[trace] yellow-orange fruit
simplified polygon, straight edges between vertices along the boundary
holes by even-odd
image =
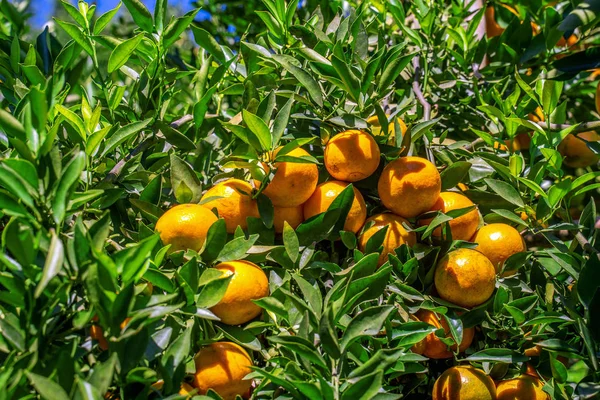
[[[450,351],[447,345],[438,338],[435,333],[431,333],[422,341],[425,350],[421,353],[427,357],[435,359],[444,359],[453,357],[453,353],[457,348],[456,344],[453,345]],[[416,313],[416,317],[421,321],[433,326],[437,329],[444,329],[445,337],[450,338],[452,337],[449,326],[443,317],[439,317],[432,311],[421,309]],[[465,328],[463,331],[463,337],[459,347],[458,346],[459,352],[465,351],[471,344],[473,340],[475,331],[474,328]]]
[[[499,36],[505,31],[497,22],[495,18],[495,10],[493,6],[488,6],[485,11],[486,31],[486,36],[489,38]]]
[[[440,297],[445,300],[462,307],[469,308],[477,306],[487,301],[493,293],[495,286],[496,272],[494,266],[484,255],[477,251],[471,249],[461,248],[450,252],[439,261],[436,267],[434,278],[435,287]]]
[[[269,287],[268,278],[261,268],[252,262],[242,260],[238,261],[223,262],[214,267],[222,272],[224,276],[232,276],[226,291],[223,297],[219,303],[211,308],[211,311],[220,318],[223,323],[230,325],[238,325],[247,322],[261,314],[262,309],[252,301],[260,299],[269,295]]]
[[[210,209],[216,208],[220,217],[224,219],[228,233],[234,233],[239,225],[242,229],[247,229],[247,217],[260,217],[256,200],[252,199],[252,188],[250,184],[241,180],[232,178],[218,183],[206,192],[202,197],[202,201],[206,200],[212,197],[217,198],[203,204],[203,207]]]
[[[395,142],[395,121],[397,121],[402,135],[404,135],[408,129],[404,121],[400,117],[396,117],[395,120],[388,123],[388,139],[387,143],[391,144]],[[382,127],[378,118],[376,114],[367,119],[367,123],[370,125],[372,134],[375,136],[380,136],[386,133],[382,131]]]
[[[210,388],[221,396],[225,400],[234,400],[237,395],[245,397],[249,395],[251,384],[251,380],[245,380],[244,377],[251,372],[252,360],[246,351],[240,346],[231,342],[217,342],[209,345],[203,348],[195,355],[194,360],[196,369],[193,385],[197,388],[200,395],[205,395]]]
[[[163,245],[171,245],[169,251],[171,252],[190,249],[195,251],[199,251],[205,243],[208,230],[213,223],[217,221],[217,217],[209,210],[197,204],[183,204],[172,207],[161,216],[156,224],[156,230],[159,234]]]
[[[355,182],[367,178],[376,171],[380,161],[380,151],[378,146],[372,136],[365,132],[357,130],[349,130],[336,135],[328,142],[324,152],[324,163],[327,170],[334,179],[349,182]]]
[[[388,164],[383,170],[378,183],[378,193],[384,206],[396,214],[404,218],[413,218],[427,211],[435,204],[439,197],[441,189],[441,177],[435,166],[425,158],[409,156],[397,159]]]
[[[98,320],[97,315],[91,320],[94,322],[90,328],[90,336],[93,340],[97,341],[100,349],[105,351],[108,350],[109,346],[108,342],[104,334],[103,328],[96,324]],[[131,319],[132,318],[128,317],[120,324],[120,329],[124,329]]]
[[[496,400],[496,389],[493,380],[481,370],[470,366],[456,366],[448,369],[437,379],[434,385],[432,394],[433,400]]]
[[[514,379],[501,381],[497,386],[497,400],[549,400],[550,396],[545,392],[542,389],[544,385],[539,379],[529,375],[522,375]]]
[[[384,213],[375,215],[366,220],[365,225],[367,225],[372,221],[372,226],[362,232],[359,238],[359,249],[364,252],[368,241],[373,235],[381,229],[387,226],[388,228],[382,244],[383,248],[379,258],[379,266],[386,262],[390,253],[394,254],[394,250],[404,244],[406,244],[411,247],[416,244],[416,234],[413,232],[408,232],[401,223],[411,226],[407,220],[392,213]]]
[[[284,222],[286,222],[294,229],[303,222],[304,218],[303,213],[303,205],[293,207],[274,207],[274,217],[273,222],[274,228],[276,233],[283,233]]]
[[[274,166],[276,169],[274,176],[262,193],[267,196],[275,207],[293,207],[298,206],[305,202],[313,193],[318,183],[318,169],[317,165],[307,162],[303,163],[291,162],[277,162]],[[285,155],[298,158],[306,156],[310,154],[301,148],[296,148]],[[275,150],[274,155],[276,156],[281,148]],[[255,184],[260,185],[258,181]]]
[[[501,223],[494,223],[482,227],[475,235],[471,241],[478,244],[476,249],[488,258],[496,268],[496,272],[500,272],[505,261],[511,256],[520,252],[526,251],[526,246],[524,240],[516,229],[509,225]]]
[[[348,183],[339,181],[327,181],[318,186],[313,194],[303,207],[304,218],[306,219],[326,211],[337,197],[348,185]],[[360,192],[354,186],[354,199],[350,210],[347,216],[344,226],[344,230],[357,233],[363,225],[366,219],[367,211],[365,202]]]
[[[598,155],[596,154],[587,146],[586,141],[595,142],[600,141],[600,135],[594,131],[589,131],[580,133],[567,135],[558,146],[558,150],[564,158],[564,164],[573,168],[583,168],[597,164],[600,159]]]
[[[477,230],[479,223],[479,213],[476,207],[467,213],[451,220],[448,223],[451,230],[453,240],[462,240],[466,241],[470,239]],[[430,211],[441,211],[448,214],[449,211],[461,209],[473,206],[474,204],[468,197],[456,192],[442,192],[435,203],[430,209]],[[433,236],[440,237],[442,233],[441,225],[433,231]],[[431,219],[420,220],[420,225],[428,225],[433,220]]]

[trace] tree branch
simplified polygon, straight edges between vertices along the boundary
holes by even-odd
[[[591,254],[595,254],[600,260],[600,253],[597,249],[593,247],[581,232],[577,232],[575,235],[575,239],[577,240],[584,250]]]
[[[600,129],[600,121],[589,121],[591,122],[586,122],[576,125],[572,132],[573,133],[578,133],[590,130]],[[535,122],[543,129],[547,129],[559,131],[572,127],[574,125],[566,124],[555,124],[543,122]]]
[[[412,86],[414,92],[419,102],[423,107],[424,111],[424,115],[423,119],[428,122],[431,118],[431,105],[427,101],[424,96],[419,83],[419,79],[421,72],[420,59],[418,55],[412,58],[412,62],[414,69],[414,76]],[[432,150],[431,150],[429,141],[427,137],[423,134],[423,140],[425,145],[425,149],[428,160],[435,165],[435,162]]]

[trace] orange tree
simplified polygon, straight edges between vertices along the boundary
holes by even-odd
[[[63,2],[65,12],[36,37],[28,29],[26,4],[0,3],[0,209],[0,398],[79,399],[208,398],[439,399],[489,399],[525,395],[554,399],[593,398],[599,394],[600,288],[596,202],[600,185],[596,69],[599,65],[597,1],[396,1],[337,2],[268,0],[209,4],[215,20],[195,21],[198,10],[172,17],[165,0],[156,0],[154,15],[138,0],[124,0],[116,9],[98,16],[94,4]],[[238,31],[238,41],[220,22],[227,21]]]

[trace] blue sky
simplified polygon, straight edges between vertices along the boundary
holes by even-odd
[[[47,21],[52,17],[53,5],[55,0],[32,0],[31,3],[33,17],[32,18],[32,22],[37,29],[42,28]],[[118,4],[119,0],[86,0],[90,3],[95,3],[97,7],[96,15],[100,15],[105,12],[113,8]],[[169,0],[169,3],[180,8],[184,11],[186,11],[192,8],[189,0]],[[154,8],[155,0],[142,0],[152,12]],[[76,4],[78,0],[71,0],[71,3]],[[121,11],[126,9],[123,4]]]

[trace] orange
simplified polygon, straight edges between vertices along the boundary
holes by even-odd
[[[376,214],[365,221],[366,226],[373,220],[372,226],[365,230],[359,237],[359,249],[364,252],[368,241],[375,233],[386,226],[388,227],[383,242],[383,249],[379,258],[379,266],[386,262],[390,253],[394,254],[394,250],[404,244],[406,244],[411,247],[416,244],[416,234],[413,232],[408,232],[401,223],[404,223],[410,226],[409,221],[392,213]]]
[[[435,166],[427,160],[420,157],[409,156],[394,160],[385,167],[378,182],[378,193],[384,206],[396,214],[404,218],[413,218],[428,210],[435,204],[439,197],[441,189],[441,177]]]
[[[495,287],[495,269],[491,262],[482,254],[475,250],[462,248],[450,252],[437,263],[434,277],[435,287],[440,297],[445,300],[462,307],[469,308],[477,306],[487,301],[491,296]]]
[[[365,121],[370,125],[372,134],[376,136],[386,135],[383,131],[377,115],[373,115]],[[387,143],[392,145],[395,141],[395,123],[396,122],[392,121],[388,123],[388,139]],[[404,135],[407,131],[407,127],[405,123],[400,117],[396,117],[395,121],[397,121],[399,126],[401,130],[401,134]]]
[[[211,209],[216,208],[220,217],[224,218],[228,233],[234,233],[238,225],[243,229],[247,229],[247,217],[259,217],[259,213],[257,203],[251,196],[252,188],[250,184],[241,180],[231,178],[224,181],[219,182],[205,193],[202,198],[203,201],[212,197],[217,198],[203,204],[204,208]]]
[[[305,202],[313,193],[318,183],[318,166],[312,163],[278,162],[274,166],[276,169],[274,176],[262,193],[269,197],[273,205],[277,207],[291,207],[298,206]],[[285,155],[295,157],[307,156],[310,154],[301,148],[296,148]],[[280,148],[274,151],[275,157],[280,149]],[[256,182],[257,187],[261,182]],[[264,167],[268,170],[268,166]]]
[[[564,164],[572,168],[584,168],[596,164],[600,159],[598,155],[596,154],[589,148],[584,140],[592,142],[600,141],[600,135],[594,131],[589,131],[580,133],[567,135],[558,146],[558,150],[564,158]]]
[[[509,225],[501,223],[494,223],[482,227],[471,240],[479,245],[475,248],[488,258],[496,268],[496,272],[500,272],[505,260],[517,253],[526,251],[526,246],[524,240],[516,229]]]
[[[319,185],[311,197],[303,206],[304,218],[307,219],[318,214],[325,212],[333,202],[338,195],[348,186],[348,183],[339,181],[328,181]],[[344,226],[344,230],[356,233],[361,229],[365,221],[367,213],[366,205],[360,192],[354,186],[354,199],[346,219]]]
[[[378,146],[372,136],[365,132],[357,130],[348,130],[335,136],[328,142],[324,152],[324,163],[327,170],[334,179],[349,182],[355,182],[367,178],[376,171],[380,161],[380,151]]]
[[[479,223],[479,213],[476,207],[467,213],[448,221],[451,231],[453,240],[470,240],[477,230]],[[468,197],[456,192],[442,192],[434,205],[430,209],[430,211],[441,211],[444,213],[454,210],[461,209],[473,206],[474,204]],[[441,226],[434,229],[433,236],[441,237]],[[422,225],[428,225],[433,219],[426,219],[419,222]]]
[[[244,377],[251,372],[252,360],[246,351],[240,346],[231,342],[217,342],[209,345],[203,348],[195,355],[194,359],[196,371],[194,378],[193,386],[198,389],[200,395],[205,395],[210,388],[218,393],[224,400],[234,400],[237,395],[244,396],[248,396],[251,385],[251,380],[244,380]]]
[[[442,359],[451,358],[457,347],[455,343],[449,351],[448,346],[439,339],[434,332],[428,335],[423,341],[425,350],[422,354],[429,358],[438,359]],[[433,312],[425,309],[421,309],[416,313],[416,317],[421,321],[433,326],[437,329],[444,329],[445,337],[450,338],[452,337],[449,326],[443,317],[439,317]],[[463,338],[458,348],[460,353],[461,352],[465,351],[471,344],[473,340],[475,331],[474,328],[467,328],[463,330]]]
[[[164,213],[159,219],[156,224],[156,230],[159,234],[163,245],[171,245],[169,252],[192,249],[197,252],[202,248],[206,239],[207,233],[211,225],[217,221],[217,217],[209,210],[202,206],[197,204],[181,204],[173,207]]]
[[[542,389],[544,385],[539,379],[529,375],[522,375],[514,379],[501,381],[497,386],[497,400],[549,400],[550,396],[545,392]]]
[[[465,365],[466,366],[457,366],[447,369],[436,381],[434,385],[432,394],[433,400],[496,400],[496,389],[493,380],[481,370],[473,367]]]
[[[274,207],[274,218],[273,222],[274,228],[276,233],[283,233],[284,222],[286,222],[294,229],[303,222],[304,218],[303,213],[303,209],[302,205],[294,207]]]
[[[489,38],[500,36],[505,30],[496,22],[495,15],[495,10],[493,6],[488,6],[485,11],[486,31],[486,36]]]
[[[103,328],[94,323],[90,328],[90,337],[94,340],[98,342],[100,349],[105,351],[108,350],[109,346],[108,342],[104,334]],[[120,329],[124,329],[131,319],[132,318],[128,317],[120,324]],[[92,319],[93,323],[98,321],[98,317],[96,316]]]
[[[596,112],[600,113],[600,84],[598,84],[596,88],[595,99]],[[600,73],[600,69],[595,71],[599,71]]]
[[[557,41],[556,47],[566,47],[564,46],[570,47],[575,45],[578,41],[578,37],[574,34],[573,34],[566,39],[562,35],[561,37],[558,42]]]
[[[238,325],[247,322],[261,314],[262,310],[259,306],[253,303],[252,300],[260,299],[269,295],[269,283],[267,277],[261,268],[252,262],[243,261],[233,261],[220,263],[215,268],[223,273],[224,276],[233,276],[230,281],[226,291],[220,302],[211,308],[211,311],[220,318],[223,323],[230,325]]]

